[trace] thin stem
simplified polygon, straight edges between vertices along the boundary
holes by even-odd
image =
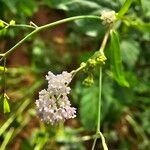
[[[70,72],[72,74],[72,78],[80,71],[86,67],[86,63],[85,65],[83,65],[78,68],[77,69]]]
[[[103,40],[101,45],[99,51],[103,53],[104,50],[109,36],[110,30],[110,28],[106,33]]]
[[[6,28],[13,27],[19,27],[30,28],[35,29],[35,27],[31,25],[21,24],[17,24],[11,25],[8,23],[2,20],[0,20],[1,21],[4,23]]]
[[[97,128],[96,132],[98,133],[100,131],[100,127],[101,115],[101,102],[102,88],[102,66],[100,66],[99,77],[99,95],[98,108],[98,114],[97,118],[98,116],[97,121]]]
[[[97,135],[94,140],[92,147],[92,150],[94,150],[98,136],[99,135],[101,135],[98,133],[102,133],[100,131],[100,127],[101,113],[101,101],[102,87],[102,66],[100,66],[99,79],[99,94],[98,109],[97,124],[96,135]],[[108,39],[110,31],[110,28],[106,33],[103,40],[101,45],[99,49],[100,52],[103,53]]]
[[[3,90],[5,95],[6,91],[6,58],[4,58],[4,67],[3,78],[4,90]]]
[[[97,138],[97,134],[96,136],[93,143],[92,148],[92,150],[94,150],[96,143],[98,136]]]
[[[103,147],[104,150],[108,150],[107,143],[106,145],[105,139],[102,133],[100,131],[99,134],[101,138]]]
[[[40,27],[35,28],[35,30],[30,33],[20,41],[18,43],[5,53],[4,54],[3,58],[5,58],[12,53],[15,49],[16,48],[20,45],[27,39],[36,33],[40,31],[45,29],[54,27],[55,26],[63,23],[68,22],[79,19],[95,19],[100,20],[100,17],[98,16],[87,15],[85,16],[77,16],[64,19],[51,23],[50,23],[46,25],[44,25]]]
[[[98,136],[99,136],[100,128],[101,113],[101,100],[102,86],[102,66],[100,66],[99,77],[99,95],[98,108],[97,122],[97,126],[96,133],[97,136],[95,138],[92,146],[92,150],[94,150]]]
[[[14,25],[9,25],[9,27],[21,27],[28,28],[35,29],[35,27],[30,25],[20,24],[16,24]]]
[[[30,33],[25,37],[21,40],[14,46],[9,50],[5,53],[4,54],[3,58],[5,58],[12,53],[15,49],[16,48],[20,45],[27,39],[37,32],[39,31],[36,29]]]

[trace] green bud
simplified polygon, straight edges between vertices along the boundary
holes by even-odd
[[[85,61],[84,63],[83,61],[80,65],[80,67],[85,67],[86,65]]]
[[[87,60],[89,67],[95,67],[97,63],[96,63],[95,59],[90,59],[92,58],[88,59],[88,62]]]
[[[104,56],[106,55],[99,55],[96,59],[97,63],[101,65],[104,64],[105,64],[105,60],[108,59]]]
[[[12,20],[8,23],[11,25],[15,25],[15,22],[16,21]]]
[[[86,86],[90,87],[94,82],[92,74],[90,75],[86,78],[84,79],[83,84]]]
[[[2,20],[0,20],[0,29],[5,27],[5,26]]]
[[[87,66],[86,68],[87,64],[84,62],[83,61],[80,65],[80,67],[83,67],[83,72],[87,72]]]

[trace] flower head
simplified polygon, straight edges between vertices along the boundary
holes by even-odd
[[[114,24],[114,22],[116,19],[115,13],[116,15],[115,11],[108,11],[104,10],[103,12],[102,10],[101,18],[103,22],[102,23],[102,24],[107,25],[111,25],[113,22]]]
[[[62,74],[55,75],[51,72],[49,71],[47,76],[46,74],[46,80],[48,80],[48,88],[46,91],[45,89],[39,92],[39,99],[37,100],[36,101],[37,110],[39,115],[43,121],[49,123],[53,124],[57,123],[61,121],[65,121],[67,119],[76,117],[75,112],[76,114],[76,108],[72,107],[71,106],[70,102],[67,95],[69,94],[71,89],[68,86],[72,79],[72,77],[71,73],[65,72],[67,71],[62,72]]]

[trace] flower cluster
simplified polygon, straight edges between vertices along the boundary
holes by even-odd
[[[51,72],[49,70],[48,75],[46,75],[46,80],[48,80],[48,88],[47,90],[45,89],[39,92],[39,99],[37,100],[36,101],[37,110],[39,115],[44,122],[51,123],[52,125],[61,121],[65,121],[67,119],[76,117],[75,112],[76,114],[76,108],[72,107],[71,106],[70,102],[67,95],[69,94],[71,89],[68,86],[72,79],[72,74],[65,71],[62,72],[62,74],[55,75]]]
[[[111,25],[113,22],[114,24],[114,22],[116,19],[116,15],[115,11],[108,11],[104,10],[103,12],[102,10],[101,18],[103,22],[102,23],[102,24],[107,25]]]

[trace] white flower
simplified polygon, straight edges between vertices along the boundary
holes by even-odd
[[[57,75],[55,75],[51,72],[49,70],[47,77],[46,75],[46,80],[48,80],[48,91],[53,93],[53,94],[57,96],[61,94],[69,94],[71,89],[69,88],[71,87],[66,87],[68,86],[66,85],[70,83],[72,79],[72,75],[69,73],[65,71],[61,74]]]
[[[103,10],[100,18],[102,19],[102,22],[103,20],[102,24],[107,25],[112,25],[110,24],[114,23],[115,19],[116,21],[116,17],[115,13],[116,15],[115,11],[108,11],[104,10],[104,12]]]
[[[48,72],[48,75],[46,76],[46,80],[48,80],[48,88],[46,91],[45,89],[39,92],[39,98],[40,99],[36,100],[36,105],[38,113],[41,118],[44,122],[51,123],[52,125],[61,121],[66,121],[64,120],[76,117],[75,112],[76,114],[76,108],[72,107],[71,106],[70,102],[67,96],[69,93],[71,89],[68,86],[72,79],[72,75],[69,73],[65,71],[61,73],[63,74],[55,75],[51,72]]]

